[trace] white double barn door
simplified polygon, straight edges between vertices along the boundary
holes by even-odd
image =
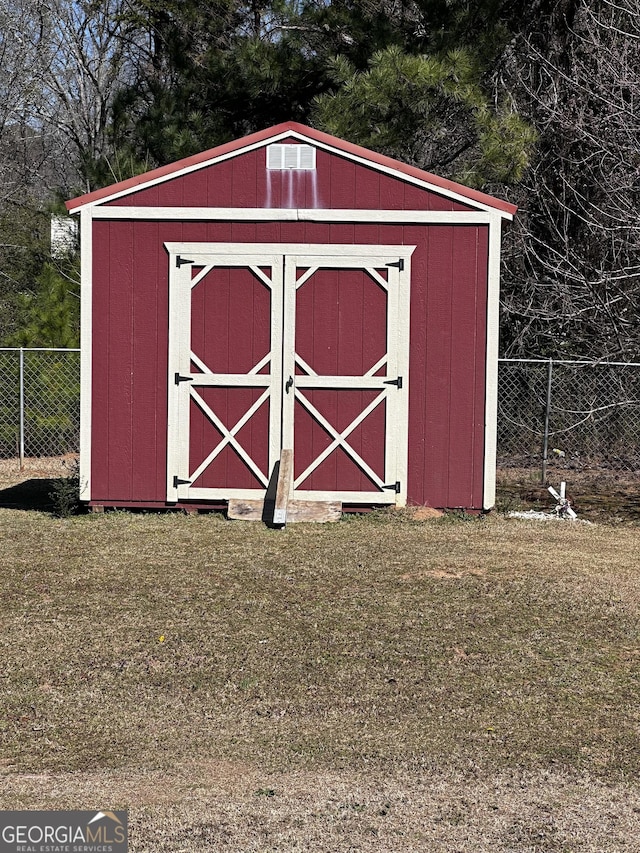
[[[263,497],[282,448],[294,450],[294,497],[305,500],[339,500],[345,503],[402,504],[406,503],[408,399],[410,261],[414,247],[383,246],[205,243],[165,244],[169,255],[169,334],[167,498],[171,502]]]

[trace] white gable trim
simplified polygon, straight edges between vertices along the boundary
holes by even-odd
[[[69,209],[70,214],[76,213],[82,208],[86,206],[94,207],[103,205],[130,194],[151,188],[157,185],[208,167],[280,140],[297,134],[291,131],[287,131],[269,138],[223,154],[158,177],[109,195],[88,204]]]
[[[514,217],[507,212],[467,197],[450,189],[444,188],[420,179],[399,170],[314,139],[294,130],[286,130],[281,133],[212,158],[157,177],[88,203],[69,209],[69,213],[75,213],[87,206],[95,207],[107,204],[125,196],[189,174],[200,169],[206,168],[229,159],[272,144],[287,138],[294,138],[335,155],[386,174],[403,181],[476,209],[494,213],[510,221]]]
[[[450,189],[444,188],[423,180],[419,179],[404,172],[343,150],[318,141],[310,140],[313,144],[343,158],[351,160],[370,169],[376,170],[408,183],[476,209],[498,214],[500,217],[512,220],[513,215],[492,206],[467,197]]]
[[[500,220],[500,215],[494,210],[486,211],[453,211],[334,209],[260,208],[201,208],[197,207],[109,206],[93,208],[93,219],[120,220],[220,221],[309,221],[339,223],[430,224],[485,225]]]

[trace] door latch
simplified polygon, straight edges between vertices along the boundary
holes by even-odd
[[[290,376],[287,381],[285,385],[285,391],[288,395],[290,388],[294,385],[294,381],[292,376]]]

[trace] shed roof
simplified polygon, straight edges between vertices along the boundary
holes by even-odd
[[[238,156],[247,151],[286,139],[295,138],[399,178],[421,186],[426,189],[458,200],[482,210],[492,210],[507,219],[511,219],[517,210],[516,206],[474,189],[462,185],[331,135],[295,122],[285,122],[134,177],[78,197],[66,202],[67,211],[74,214],[89,205],[101,205],[151,186],[212,165],[219,161]]]

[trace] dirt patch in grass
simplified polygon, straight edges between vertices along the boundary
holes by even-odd
[[[495,516],[478,520],[446,517],[420,523],[401,513],[379,513],[327,525],[295,525],[279,531],[211,515],[105,513],[60,520],[38,512],[0,511],[0,548],[2,697],[0,793],[2,807],[129,808],[133,851],[308,850],[599,851],[634,849],[639,801],[632,783],[640,769],[640,618],[640,582],[637,569],[640,529],[634,526],[543,525]]]
[[[129,807],[130,848],[141,853],[175,853],[182,851],[280,851],[305,850],[323,853],[360,850],[417,853],[432,850],[444,853],[524,853],[538,851],[545,853],[616,853],[634,849],[640,801],[636,787],[623,783],[612,785],[552,770],[543,772],[510,771],[487,778],[473,774],[431,773],[425,776],[321,771],[285,773],[264,772],[249,766],[217,762],[202,757],[196,762],[174,767],[170,773],[142,770],[14,778],[5,787],[5,802],[16,807],[95,807],[97,802]]]
[[[0,459],[0,487],[12,486],[29,479],[46,478],[58,478],[67,476],[77,462],[78,456],[73,453],[58,457],[25,458],[23,467],[21,468],[19,459]]]

